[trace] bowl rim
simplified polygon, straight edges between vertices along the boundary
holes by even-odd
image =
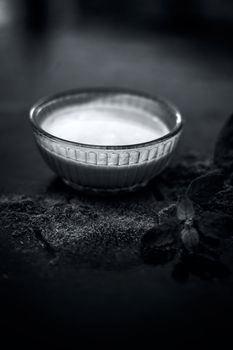
[[[74,146],[83,148],[113,150],[123,150],[139,148],[150,146],[170,139],[174,136],[180,133],[183,127],[184,121],[183,117],[180,112],[175,105],[166,99],[162,98],[158,96],[153,96],[147,93],[131,89],[121,88],[112,88],[110,87],[106,88],[97,87],[93,88],[76,89],[68,90],[54,94],[48,96],[40,99],[30,108],[29,115],[29,119],[31,124],[34,131],[52,140]],[[81,143],[64,139],[60,137],[55,136],[44,130],[36,121],[36,116],[40,113],[40,109],[44,106],[50,102],[55,102],[58,100],[72,96],[83,94],[94,94],[92,93],[101,94],[117,94],[128,95],[134,97],[143,98],[149,101],[158,103],[171,112],[175,119],[175,127],[173,128],[167,133],[161,137],[145,142],[126,145],[104,145]]]

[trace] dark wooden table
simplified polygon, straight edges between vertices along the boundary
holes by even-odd
[[[191,151],[199,152],[201,156],[209,157],[213,149],[215,139],[220,127],[233,109],[233,53],[228,44],[212,39],[185,36],[84,24],[76,28],[53,30],[41,37],[31,37],[17,27],[9,26],[1,27],[0,42],[0,153],[1,157],[0,186],[1,193],[9,195],[18,193],[33,195],[46,193],[54,182],[55,177],[42,160],[35,146],[28,120],[28,110],[38,98],[67,89],[101,86],[125,87],[164,96],[178,106],[186,119],[185,130],[177,152],[177,159]],[[70,265],[61,270],[53,270],[46,264],[28,260],[19,251],[12,254],[6,240],[1,249],[0,281],[1,291],[0,307],[3,311],[0,317],[0,330],[19,338],[28,338],[39,343],[48,342],[55,345],[64,340],[87,338],[97,338],[106,341],[124,339],[152,338],[155,344],[164,337],[178,343],[197,342],[201,339],[228,337],[233,320],[232,281],[204,280],[194,277],[182,285],[172,278],[170,265],[156,267],[142,263],[123,269],[110,269],[87,268]]]

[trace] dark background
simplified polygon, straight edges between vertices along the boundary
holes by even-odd
[[[199,152],[202,157],[210,157],[215,139],[220,127],[233,109],[233,48],[232,44],[233,2],[229,0],[191,0],[123,0],[76,0],[0,0],[0,155],[1,159],[0,186],[1,193],[20,193],[37,194],[46,190],[55,177],[41,159],[34,144],[28,120],[29,107],[39,98],[67,89],[110,86],[128,88],[163,96],[178,106],[186,120],[185,131],[177,153],[177,158],[191,151]],[[18,338],[28,336],[32,341],[56,343],[57,335],[63,335],[65,339],[83,335],[89,339],[92,335],[105,341],[121,338],[137,339],[141,335],[153,338],[156,345],[156,329],[166,338],[173,329],[179,342],[192,342],[217,337],[221,340],[228,335],[232,306],[221,301],[232,299],[228,284],[202,282],[194,280],[181,286],[170,279],[169,270],[143,266],[122,272],[90,270],[78,271],[76,278],[74,272],[63,276],[53,276],[53,281],[44,279],[39,285],[35,282],[39,277],[31,273],[25,277],[21,268],[18,279],[6,283],[2,267],[1,287],[6,296],[7,304],[13,305],[9,319],[1,319],[1,328],[4,332],[4,324],[13,324],[9,331]],[[14,270],[6,252],[5,265]],[[27,290],[28,304],[20,296]],[[48,337],[49,324],[52,330]]]

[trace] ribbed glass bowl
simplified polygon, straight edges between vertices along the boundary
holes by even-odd
[[[146,185],[150,180],[164,169],[168,163],[176,146],[182,130],[182,119],[178,110],[169,103],[158,98],[130,91],[109,89],[90,90],[82,91],[77,90],[56,95],[39,101],[30,111],[30,119],[37,145],[44,159],[51,169],[64,180],[65,183],[76,189],[91,192],[112,192],[131,191]],[[132,107],[137,109],[141,112],[149,113],[159,118],[167,126],[170,131],[164,136],[148,142],[138,144],[114,146],[115,145],[100,145],[84,144],[66,140],[50,134],[41,128],[42,123],[51,113],[67,106],[85,106],[86,103],[89,107],[102,106],[128,108]]]

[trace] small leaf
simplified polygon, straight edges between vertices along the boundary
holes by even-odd
[[[231,173],[233,170],[233,113],[228,119],[221,130],[216,143],[214,153],[214,160],[213,158],[214,163],[217,167],[222,168],[226,170]]]
[[[211,205],[208,209],[212,211],[219,211],[225,214],[227,214],[233,217],[233,186],[224,186],[224,189],[218,192],[211,200]]]
[[[206,175],[203,175],[193,180],[190,184],[186,192],[188,197],[194,202],[202,206],[208,203],[214,194],[215,194],[222,189],[224,182],[224,177],[221,171],[219,170],[209,171]]]
[[[206,237],[215,238],[216,240],[219,239],[224,239],[229,238],[233,236],[233,217],[229,215],[224,213],[218,212],[204,211],[197,222],[198,226],[198,230]]]
[[[192,201],[187,197],[189,196],[184,196],[178,201],[177,206],[177,218],[182,221],[191,220],[194,218],[195,214],[195,212]]]
[[[158,223],[161,224],[167,220],[172,218],[176,217],[176,204],[172,203],[174,204],[171,204],[167,207],[163,208],[159,211],[157,215],[158,215]]]
[[[194,227],[185,226],[181,232],[181,238],[184,245],[186,249],[191,251],[198,246],[199,242],[199,235],[197,231]]]

